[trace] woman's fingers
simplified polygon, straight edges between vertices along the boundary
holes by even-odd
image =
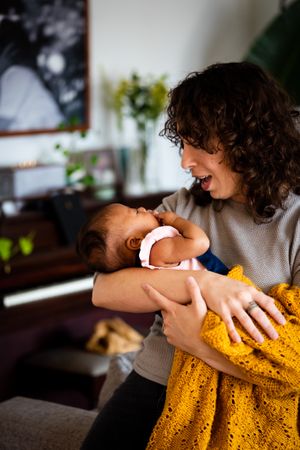
[[[278,338],[278,333],[268,317],[267,313],[280,324],[284,325],[286,321],[284,317],[277,308],[272,298],[259,291],[256,291],[251,300],[248,299],[244,306],[241,303],[233,309],[228,308],[231,312],[231,315],[235,317],[241,324],[251,337],[259,343],[262,343],[264,340],[263,336],[259,330],[257,324],[265,332],[267,336],[274,340]],[[231,316],[223,319],[226,324],[231,339],[235,342],[239,342],[238,338],[238,334]]]
[[[286,323],[286,319],[278,309],[275,304],[274,299],[261,292],[258,291],[254,299],[259,305],[262,308],[275,320],[278,324],[283,325]]]
[[[257,307],[254,313],[254,309],[249,313],[242,309],[236,312],[234,316],[238,320],[245,330],[253,339],[259,343],[262,343],[264,340],[263,336],[259,330],[258,330],[256,322],[259,323],[266,333],[271,339],[278,339],[278,333],[272,325],[264,312]],[[242,341],[235,327],[235,325],[231,316],[227,317],[229,318],[223,319],[226,325],[229,335],[233,342],[238,343]],[[255,318],[255,323],[252,318],[252,317]]]
[[[188,351],[189,346],[195,342],[194,338],[200,339],[199,338],[202,325],[207,312],[206,304],[201,294],[199,286],[193,277],[189,277],[186,281],[187,289],[191,299],[191,302],[187,305],[178,304],[170,300],[148,284],[142,285],[143,288],[151,300],[156,304],[157,308],[161,310],[163,319],[163,332],[166,336],[169,343],[185,350]]]
[[[194,278],[190,276],[186,281],[187,288],[191,298],[191,306],[195,308],[199,311],[201,315],[206,314],[207,310],[206,304],[201,294],[200,288],[198,284]],[[157,305],[160,310],[164,311],[169,312],[175,308],[180,306],[175,303],[163,295],[153,287],[148,284],[143,284],[142,287],[145,291],[151,300]]]
[[[258,323],[269,337],[274,340],[278,338],[278,334],[276,330],[273,326],[270,321],[266,315],[260,308],[261,307],[255,307],[257,308],[253,309],[249,313],[254,320]]]
[[[267,313],[280,324],[284,325],[286,321],[284,317],[276,306],[273,299],[262,292],[257,291],[250,302],[246,306],[245,311],[236,316],[251,336],[258,342],[263,342],[263,337],[255,325],[259,324],[260,326],[269,337],[274,340],[278,338],[278,333],[267,316]]]
[[[241,342],[241,338],[236,329],[232,318],[229,314],[228,317],[224,319],[223,320],[227,328],[228,333],[232,341],[236,343],[240,343]]]
[[[285,319],[276,306],[272,298],[252,286],[225,276],[217,274],[207,271],[206,278],[206,282],[203,286],[203,294],[208,308],[218,314],[226,324],[231,338],[234,342],[239,342],[239,338],[232,318],[235,317],[241,324],[246,331],[258,342],[262,342],[262,330],[273,339],[276,339],[277,333],[268,316],[275,320],[279,325],[285,325]],[[252,302],[256,302],[255,308],[249,310],[249,306]]]
[[[240,310],[235,316],[241,324],[243,327],[253,339],[259,343],[263,343],[264,339],[262,335],[249,315],[244,310]]]
[[[200,287],[195,279],[191,276],[189,276],[186,281],[187,288],[191,298],[191,306],[197,310],[200,314],[201,316],[206,314],[207,312],[207,306],[202,296],[201,292]]]
[[[163,295],[153,287],[151,285],[147,284],[143,284],[142,287],[152,301],[157,305],[158,309],[163,311],[167,311],[170,309],[170,305],[174,304],[174,302],[173,302]]]
[[[163,320],[163,331],[168,342],[176,347],[192,354],[198,354],[197,353],[201,344],[200,334],[203,322],[207,312],[206,304],[201,294],[199,286],[193,277],[188,277],[186,281],[187,290],[191,299],[190,303],[186,305],[179,304],[174,302],[163,295],[154,288],[147,284],[142,286],[149,297],[162,312]],[[195,353],[193,349],[197,349]]]

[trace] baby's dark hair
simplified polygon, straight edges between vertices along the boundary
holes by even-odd
[[[113,204],[102,207],[102,208],[89,219],[81,228],[78,234],[76,244],[76,249],[78,254],[82,259],[90,270],[94,272],[100,272],[107,273],[115,271],[125,267],[124,257],[122,249],[121,242],[118,249],[118,239],[116,239],[116,245],[113,252],[110,252],[107,244],[110,235],[109,220]]]
[[[225,160],[231,169],[241,175],[242,187],[245,191],[247,206],[257,223],[272,219],[277,209],[284,207],[284,202],[291,190],[299,195],[300,178],[300,137],[297,121],[299,113],[286,93],[273,78],[256,65],[248,62],[215,64],[201,72],[192,72],[169,93],[168,118],[160,134],[166,137],[176,145],[182,147],[183,140],[195,147],[204,149],[209,153],[215,153],[218,149],[212,147],[212,139],[217,137],[224,148]],[[199,205],[209,204],[213,200],[208,192],[202,191],[200,180],[195,179],[191,191]]]

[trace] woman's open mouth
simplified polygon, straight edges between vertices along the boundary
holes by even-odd
[[[212,177],[210,175],[208,176],[200,177],[198,178],[200,182],[201,186],[201,188],[205,191],[207,191],[209,188],[211,181]]]

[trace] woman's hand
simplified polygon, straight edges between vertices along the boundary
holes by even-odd
[[[191,276],[186,279],[186,284],[191,300],[190,304],[186,305],[179,304],[169,299],[158,291],[148,284],[144,284],[143,287],[148,296],[155,304],[157,308],[161,310],[164,322],[163,325],[163,331],[166,336],[168,342],[178,348],[200,359],[210,366],[219,371],[251,383],[251,379],[243,372],[220,353],[211,347],[202,340],[200,335],[202,327],[207,311],[207,306],[201,294],[198,282]]]
[[[257,289],[242,282],[220,275],[211,272],[207,272],[206,282],[203,286],[202,293],[208,308],[218,314],[222,319],[226,325],[229,334],[234,343],[242,341],[234,326],[233,317],[238,320],[253,339],[262,344],[264,339],[257,327],[257,323],[262,328],[271,339],[278,339],[278,334],[265,313],[267,313],[277,322],[283,326],[286,322],[284,317],[276,307],[272,298]]]
[[[151,300],[157,305],[157,309],[161,310],[163,318],[163,331],[169,343],[189,353],[199,356],[198,352],[200,341],[200,334],[203,322],[207,312],[207,307],[205,302],[202,297],[198,284],[193,277],[188,277],[186,281],[186,285],[191,299],[191,303],[184,305],[179,304],[170,300],[148,284],[143,285],[143,288]]]

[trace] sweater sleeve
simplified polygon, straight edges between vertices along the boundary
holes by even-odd
[[[290,286],[286,284],[280,284],[275,286],[270,290],[269,295],[274,298],[276,306],[284,315],[287,321],[285,325],[278,325],[270,318],[279,335],[278,340],[271,340],[261,331],[264,336],[264,342],[260,344],[253,340],[243,329],[237,320],[235,324],[242,339],[241,343],[232,343],[229,337],[224,323],[219,316],[212,312],[208,311],[201,333],[202,340],[221,353],[230,361],[244,371],[254,384],[264,386],[264,388],[283,395],[294,392],[300,392],[300,288],[296,286]],[[240,266],[236,266],[227,274],[232,278],[243,281],[249,284],[254,284],[243,275],[243,270]]]

